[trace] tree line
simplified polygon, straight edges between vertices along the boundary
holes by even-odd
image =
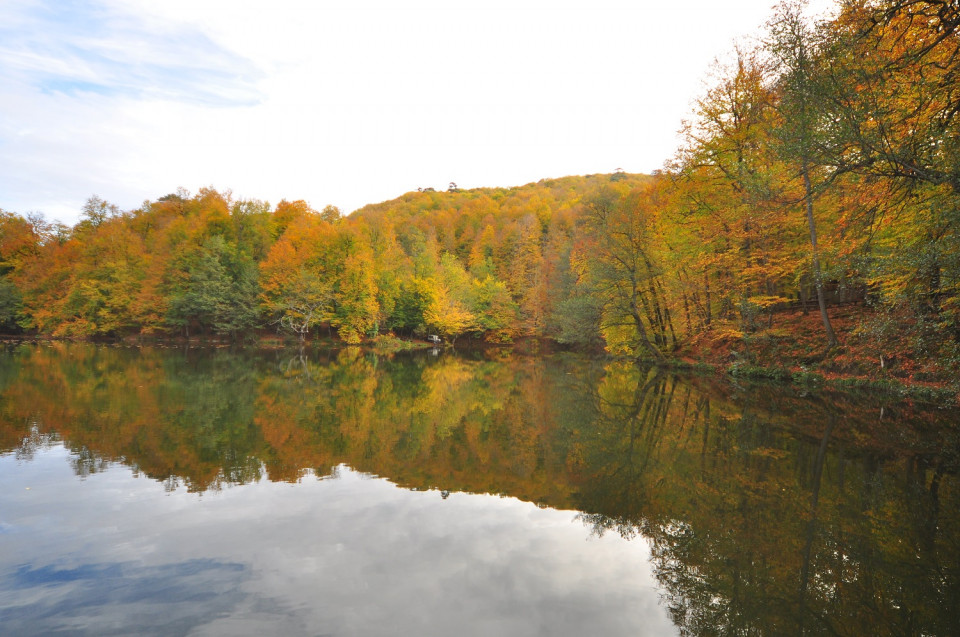
[[[954,2],[931,0],[849,0],[839,4],[828,18],[807,19],[799,2],[780,4],[755,44],[739,46],[717,65],[682,132],[683,143],[661,172],[648,176],[622,173],[553,179],[515,188],[422,190],[342,216],[331,206],[318,212],[301,200],[272,206],[208,189],[170,194],[123,213],[95,196],[85,204],[81,222],[71,228],[9,213],[0,214],[0,319],[4,327],[68,336],[143,334],[240,334],[272,326],[300,337],[329,332],[352,344],[388,331],[401,335],[439,334],[450,340],[467,335],[503,342],[530,336],[583,345],[603,344],[609,351],[659,359],[706,333],[724,333],[739,338],[769,328],[785,306],[818,309],[825,352],[839,344],[829,309],[839,298],[861,302],[859,333],[878,343],[895,331],[909,334],[916,354],[960,362],[960,63],[960,12]]]

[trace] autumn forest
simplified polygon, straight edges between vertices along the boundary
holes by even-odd
[[[778,6],[756,44],[741,45],[717,65],[682,132],[684,142],[662,170],[650,175],[615,173],[550,179],[515,188],[423,188],[344,216],[333,206],[317,211],[301,199],[273,204],[203,187],[195,195],[181,189],[126,212],[96,196],[89,198],[75,227],[47,222],[41,215],[0,212],[0,326],[3,332],[72,337],[238,337],[279,332],[300,339],[331,336],[351,344],[394,336],[507,343],[531,337],[657,361],[719,357],[739,365],[816,366],[858,374],[898,370],[903,377],[934,380],[956,377],[960,357],[960,7],[947,0],[855,0],[841,3],[832,18],[811,23],[794,3]],[[765,360],[757,351],[780,351],[781,360]]]

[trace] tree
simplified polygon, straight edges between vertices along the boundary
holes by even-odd
[[[34,225],[24,218],[0,209],[0,330],[8,332],[20,330],[20,323],[24,321],[22,295],[15,281],[27,261],[35,257],[39,249],[39,238],[34,229]]]
[[[509,264],[509,279],[519,311],[520,329],[523,333],[530,335],[542,333],[546,319],[546,293],[543,272],[543,257],[541,247],[541,226],[536,216],[528,212],[516,222],[514,239],[511,258]]]
[[[267,251],[275,239],[274,232],[275,217],[271,214],[269,203],[254,199],[246,199],[234,202],[231,211],[231,218],[234,226],[232,231],[236,244],[238,252],[248,256],[254,263],[258,263],[264,259]]]
[[[696,119],[685,127],[686,142],[668,179],[675,194],[670,217],[672,226],[668,242],[681,253],[670,259],[677,266],[676,279],[684,281],[687,290],[685,315],[692,304],[703,326],[712,325],[715,319],[731,319],[738,314],[741,332],[755,330],[755,314],[761,307],[781,300],[781,290],[794,259],[793,225],[789,221],[782,194],[788,179],[776,153],[771,131],[776,120],[773,96],[769,88],[769,68],[757,52],[737,49],[732,65],[718,65],[716,82],[696,104]]]
[[[423,293],[428,301],[424,310],[424,320],[427,327],[432,329],[441,335],[455,342],[456,338],[464,333],[475,330],[477,326],[477,318],[470,310],[471,281],[468,274],[458,260],[451,254],[443,253],[436,276],[422,281]]]
[[[334,224],[340,221],[342,217],[342,213],[338,207],[331,205],[326,205],[319,214],[320,218],[329,223]]]
[[[171,297],[168,312],[168,320],[172,325],[182,328],[189,334],[189,326],[195,322],[203,330],[210,328],[219,333],[235,333],[255,325],[258,317],[258,309],[256,301],[259,291],[257,286],[255,265],[247,258],[238,257],[221,235],[215,235],[206,241],[202,247],[191,255],[185,269],[186,277]]]
[[[312,328],[328,320],[333,303],[333,286],[331,281],[323,280],[319,273],[308,268],[298,268],[281,281],[273,279],[267,279],[275,285],[265,286],[266,309],[278,317],[277,321],[280,326],[294,332],[302,343]]]
[[[337,328],[340,338],[349,343],[358,343],[363,336],[379,331],[378,319],[379,307],[377,299],[376,273],[374,269],[374,258],[366,237],[352,229],[341,229],[337,238],[337,246],[335,288],[335,301],[336,307],[332,323]]]
[[[675,343],[675,338],[671,343],[672,325],[662,292],[661,272],[653,257],[651,238],[655,204],[651,187],[641,190],[632,201],[610,187],[604,187],[586,201],[583,216],[589,239],[584,257],[592,285],[603,306],[602,326],[608,341],[623,338],[634,352],[647,354],[659,362],[665,361],[664,349]]]
[[[273,213],[274,238],[280,237],[293,222],[301,217],[311,215],[319,215],[303,200],[298,200],[291,202],[282,200],[276,207]]]
[[[781,4],[774,19],[770,24],[771,36],[768,47],[774,58],[780,94],[779,107],[781,118],[777,132],[781,143],[780,149],[783,156],[797,164],[803,184],[803,202],[809,233],[813,277],[822,321],[827,339],[827,348],[831,349],[839,344],[828,315],[823,287],[823,279],[814,210],[815,190],[812,177],[816,167],[818,146],[822,145],[817,138],[822,134],[823,92],[819,89],[814,46],[811,33],[802,16],[802,2],[792,4]]]
[[[332,254],[335,236],[332,226],[315,214],[306,214],[293,219],[281,238],[272,246],[260,266],[262,287],[261,300],[264,310],[279,325],[294,332],[302,342],[312,328],[332,319],[335,299],[335,274]]]
[[[488,274],[482,279],[477,279],[472,282],[470,305],[471,312],[475,317],[477,327],[488,334],[488,339],[506,342],[511,340],[516,331],[515,323],[517,312],[517,308],[505,283]]]
[[[825,71],[829,86],[829,113],[835,123],[833,160],[840,170],[863,172],[907,182],[947,185],[956,193],[960,193],[960,109],[955,108],[960,100],[960,10],[955,3],[942,0],[856,0],[844,4],[836,20],[824,25],[827,64]]]
[[[864,0],[846,3],[836,19],[823,27],[826,60],[824,70],[828,87],[826,107],[833,125],[831,160],[838,172],[857,175],[867,182],[885,184],[886,202],[864,219],[863,230],[871,236],[866,275],[876,296],[889,308],[911,308],[920,328],[927,326],[960,342],[960,149],[960,12],[955,3],[933,0]]]
[[[81,221],[79,225],[80,228],[95,228],[101,225],[105,221],[120,214],[117,206],[104,200],[97,195],[93,195],[84,202],[81,212]]]

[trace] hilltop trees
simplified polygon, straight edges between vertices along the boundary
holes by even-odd
[[[46,226],[39,235],[25,218],[4,216],[3,261],[5,323],[21,321],[40,331],[63,336],[174,335],[237,335],[272,326],[304,338],[322,328],[351,343],[390,329],[409,335],[438,334],[452,341],[466,334],[502,343],[521,336],[541,337],[557,329],[557,316],[565,315],[567,333],[582,331],[581,343],[596,338],[595,320],[566,317],[563,309],[575,287],[579,300],[587,300],[587,270],[570,262],[579,254],[573,245],[588,239],[574,221],[583,211],[583,198],[612,182],[608,175],[548,181],[513,189],[413,193],[344,218],[332,205],[318,213],[303,201],[283,201],[273,209],[263,201],[234,199],[231,193],[205,188],[193,195],[181,189],[126,213],[96,196],[87,202],[82,220],[67,233]],[[647,179],[622,173],[616,179],[622,196]]]
[[[553,274],[557,268],[567,268],[572,235],[559,229],[564,224],[569,227],[569,210],[579,207],[579,197],[609,180],[608,175],[585,178],[567,178],[510,189],[411,193],[391,202],[369,206],[352,215],[347,221],[368,229],[373,245],[379,284],[381,326],[405,333],[438,334],[450,341],[468,334],[500,343],[522,336],[544,337],[551,328],[550,317],[566,294],[563,281]],[[378,256],[383,249],[394,255],[389,260]],[[564,254],[558,265],[554,248]],[[631,183],[637,183],[637,176],[630,176]],[[586,328],[594,335],[593,325]]]

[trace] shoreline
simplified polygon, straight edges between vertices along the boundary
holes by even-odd
[[[650,359],[614,355],[601,350],[578,350],[548,339],[527,338],[504,344],[468,339],[459,340],[456,346],[446,343],[438,348],[466,351],[507,350],[524,355],[534,355],[559,351],[573,351],[600,359],[614,360],[633,360],[636,364],[672,371],[692,372],[732,382],[741,381],[768,382],[805,389],[826,389],[842,391],[876,392],[884,396],[906,400],[914,400],[945,408],[960,406],[960,379],[951,384],[943,380],[922,380],[911,377],[901,378],[883,370],[880,377],[807,367],[795,360],[777,359],[771,364],[751,363],[729,353],[725,349],[687,348],[661,362]],[[49,343],[53,342],[84,343],[141,347],[157,346],[210,347],[255,347],[263,349],[279,349],[314,348],[337,349],[355,347],[375,353],[388,355],[402,352],[438,349],[432,342],[384,335],[352,346],[336,339],[322,337],[299,342],[295,339],[262,335],[239,339],[216,337],[154,337],[69,338],[40,335],[0,335],[0,343]],[[835,367],[835,359],[825,359],[819,363]],[[850,353],[846,348],[840,348],[839,355]]]
[[[739,366],[735,364],[725,366],[704,362],[693,362],[682,359],[668,359],[664,369],[689,371],[722,379],[729,382],[742,381],[768,383],[810,390],[817,389],[857,392],[874,392],[887,397],[916,401],[943,408],[960,407],[960,393],[956,388],[934,383],[885,378],[875,379],[849,375],[828,375],[814,371],[795,371],[782,367]],[[652,366],[653,361],[641,361]]]

